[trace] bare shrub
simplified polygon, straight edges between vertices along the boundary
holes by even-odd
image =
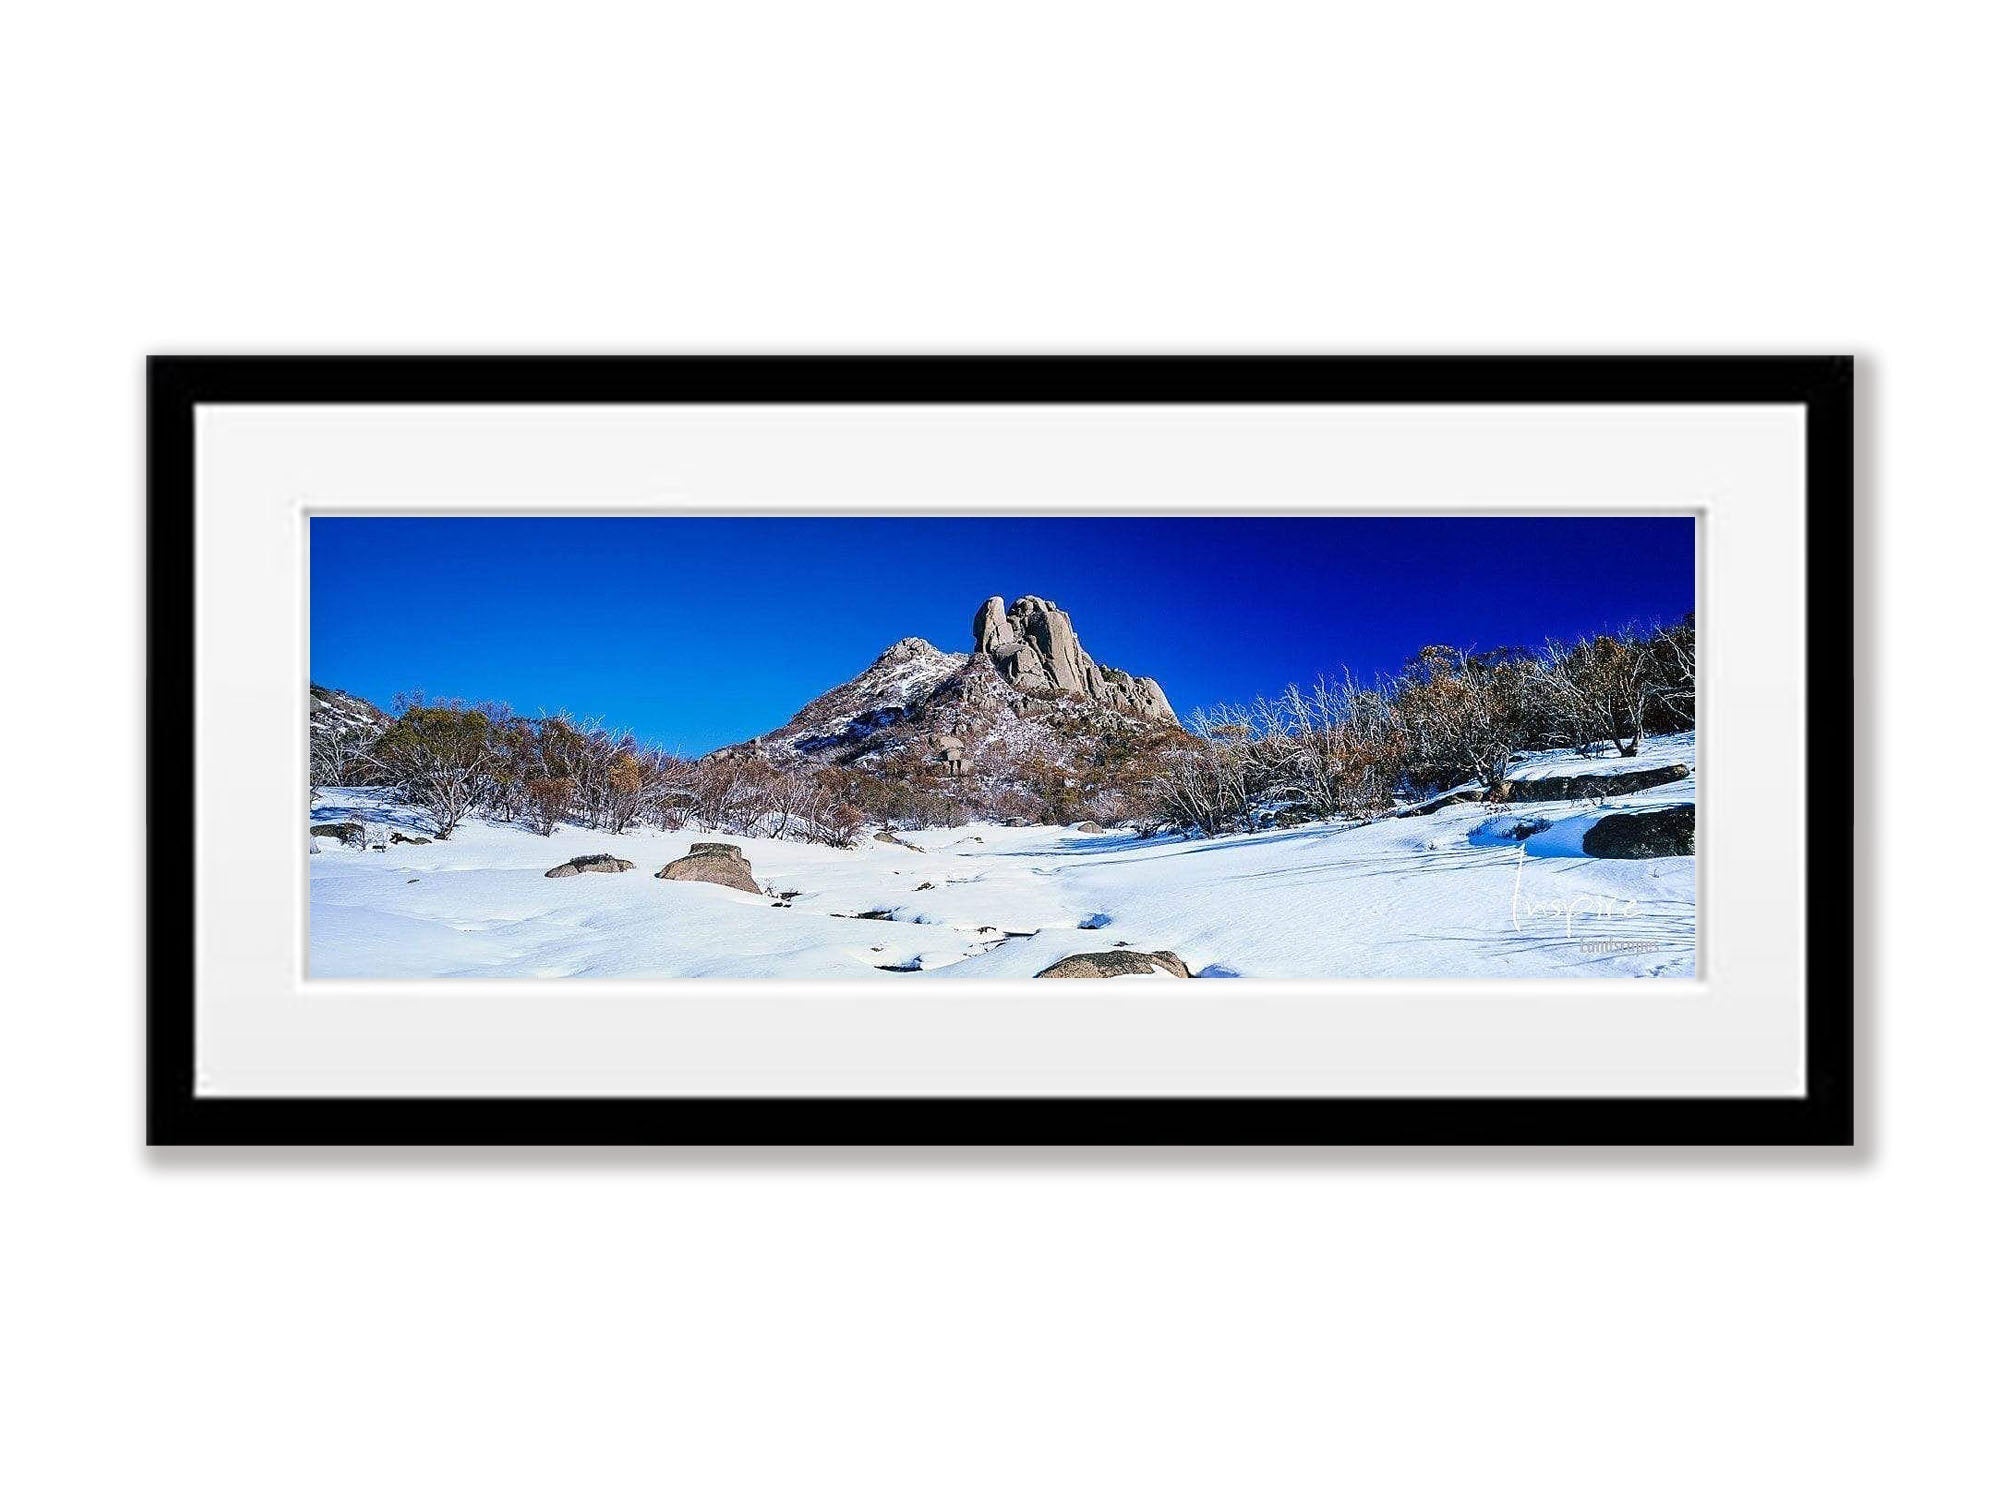
[[[573,802],[576,790],[574,781],[566,777],[540,777],[528,781],[524,788],[524,811],[531,830],[543,836],[550,836]]]

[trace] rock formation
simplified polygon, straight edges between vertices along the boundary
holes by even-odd
[[[973,621],[974,652],[988,657],[1008,682],[1028,690],[1058,691],[1146,720],[1175,722],[1174,712],[1156,681],[1098,665],[1083,649],[1069,616],[1051,601],[1027,594],[1008,607],[1002,596],[992,596],[982,604]]]
[[[634,869],[633,862],[605,853],[596,855],[578,856],[545,872],[545,878],[563,878],[590,873],[620,873]]]
[[[1135,949],[1114,949],[1106,951],[1074,954],[1039,972],[1035,978],[1063,979],[1144,976],[1160,973],[1183,979],[1192,977],[1184,961],[1171,950],[1146,952]]]
[[[752,894],[762,894],[753,877],[750,863],[739,845],[719,842],[694,842],[688,855],[668,863],[655,876],[660,879],[714,883]]]
[[[914,636],[894,643],[856,677],[816,697],[778,728],[752,741],[713,752],[709,758],[750,758],[787,766],[801,761],[934,779],[962,797],[1015,784],[1026,767],[1092,766],[1179,733],[1178,720],[1158,683],[1099,664],[1084,650],[1069,616],[1049,600],[1029,594],[1008,608],[1003,598],[989,599],[974,616],[972,652],[949,654]]]
[[[1586,856],[1611,859],[1647,859],[1694,855],[1696,848],[1696,806],[1689,802],[1655,809],[1607,815],[1585,831],[1581,848]]]
[[[1623,796],[1669,784],[1688,777],[1692,772],[1687,764],[1672,765],[1622,772],[1580,774],[1573,776],[1553,776],[1504,781],[1488,795],[1486,800],[1503,803],[1543,802]]]

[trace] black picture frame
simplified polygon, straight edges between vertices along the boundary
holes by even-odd
[[[209,1144],[1164,1145],[1852,1145],[1854,1137],[1853,779],[1854,523],[1853,361],[1846,357],[173,357],[148,361],[148,1143],[158,1146]],[[205,1097],[196,1092],[194,850],[184,834],[195,791],[194,468],[196,407],[216,403],[806,403],[1782,403],[1806,410],[1808,718],[1806,1093],[1760,1098],[269,1098]]]

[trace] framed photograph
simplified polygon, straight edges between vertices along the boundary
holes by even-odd
[[[1844,358],[159,358],[150,362],[149,1135],[152,1143],[1111,1144],[1844,1144],[1852,1142],[1852,364]]]

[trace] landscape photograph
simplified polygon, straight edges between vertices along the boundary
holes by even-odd
[[[925,979],[1587,980],[1697,975],[1696,521],[1686,516],[767,517],[314,517],[310,524],[310,671],[304,694],[310,979],[735,979],[915,983]]]

